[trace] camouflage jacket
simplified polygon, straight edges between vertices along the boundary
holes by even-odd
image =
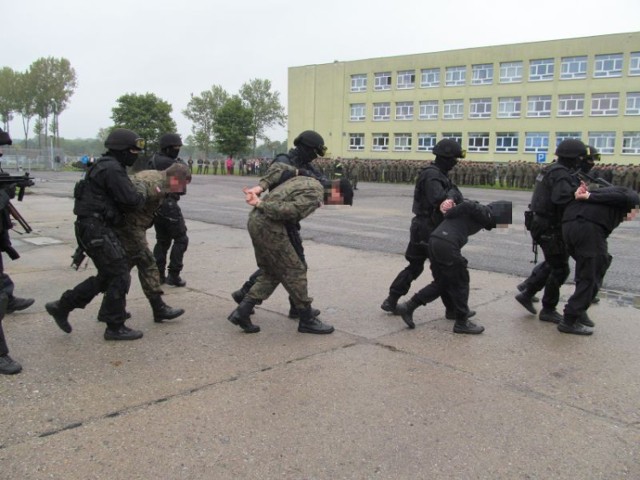
[[[324,189],[320,182],[311,177],[299,176],[290,179],[270,191],[254,209],[250,215],[264,214],[269,220],[281,223],[294,223],[300,221],[308,216],[321,206],[324,196]]]
[[[165,189],[165,175],[163,172],[154,170],[144,170],[130,177],[137,191],[145,196],[146,200],[143,206],[137,210],[126,214],[123,228],[131,227],[148,229],[153,223],[154,215],[162,203],[166,196]]]

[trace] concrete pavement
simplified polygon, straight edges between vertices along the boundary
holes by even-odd
[[[71,314],[72,334],[63,334],[44,310],[44,304],[89,275],[94,267],[76,272],[68,266],[74,249],[72,200],[35,194],[17,205],[36,231],[23,237],[11,234],[22,258],[14,263],[5,258],[6,269],[16,284],[16,295],[37,298],[31,309],[7,316],[3,322],[12,356],[24,365],[23,374],[0,377],[0,479],[232,479],[416,479],[640,479],[640,327],[637,309],[606,298],[589,312],[597,327],[592,337],[565,335],[526,312],[513,298],[518,278],[482,271],[471,271],[471,304],[486,332],[478,336],[455,335],[440,302],[416,310],[416,330],[407,329],[401,319],[384,313],[379,307],[390,281],[405,264],[402,257],[305,242],[311,291],[323,320],[337,327],[334,335],[316,336],[296,333],[296,322],[287,318],[288,302],[282,288],[258,309],[253,320],[263,331],[249,336],[225,319],[234,306],[230,295],[256,267],[247,231],[189,221],[190,242],[184,274],[187,288],[166,288],[165,302],[188,310],[181,319],[156,325],[134,274],[127,307],[134,316],[128,324],[145,332],[144,338],[134,342],[104,342],[104,325],[95,321],[99,300]],[[428,270],[415,286],[419,288],[431,280]],[[571,286],[564,286],[563,300],[571,293]]]

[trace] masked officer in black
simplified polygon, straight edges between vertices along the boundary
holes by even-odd
[[[629,220],[636,216],[640,207],[640,198],[636,192],[626,187],[605,187],[596,189],[590,192],[586,184],[582,183],[575,192],[575,200],[568,205],[564,211],[562,219],[562,234],[569,253],[575,260],[575,289],[564,308],[564,315],[557,329],[564,333],[583,335],[592,335],[594,323],[588,318],[587,311],[601,284],[611,262],[608,247],[607,240],[612,231],[625,219]],[[591,166],[586,164],[583,168],[588,170]]]
[[[396,306],[399,298],[407,294],[413,281],[423,272],[425,262],[429,257],[427,246],[431,232],[443,221],[443,213],[455,205],[463,201],[463,196],[455,184],[449,179],[448,174],[461,158],[465,158],[466,153],[454,139],[443,139],[434,146],[433,152],[436,156],[435,161],[421,171],[416,182],[412,211],[415,216],[412,220],[410,230],[410,240],[404,256],[410,264],[399,273],[390,286],[388,296],[383,302],[381,307],[384,311],[395,313]],[[446,316],[450,319],[455,319],[455,309],[453,301],[448,297],[448,292],[443,291],[441,297],[446,309]],[[470,311],[469,316],[474,314]]]
[[[548,275],[538,274],[515,299],[532,313],[537,312],[532,304],[532,296],[543,288],[542,309],[539,315],[540,320],[559,324],[562,318],[556,309],[560,296],[560,288],[566,280],[570,271],[568,260],[569,256],[562,238],[561,222],[564,209],[574,198],[574,194],[580,182],[575,174],[575,170],[579,163],[585,160],[588,153],[587,148],[582,141],[575,139],[566,139],[559,144],[556,150],[557,161],[547,167],[538,175],[530,206],[533,216],[530,229],[533,240],[541,247],[548,270]]]
[[[183,287],[187,284],[180,276],[183,266],[184,255],[188,247],[189,240],[187,234],[187,227],[178,201],[183,193],[169,193],[158,211],[154,220],[154,224],[156,235],[156,243],[153,252],[160,274],[161,281],[171,286],[178,287]],[[174,163],[182,161],[178,159],[180,149],[183,144],[179,135],[174,133],[166,133],[159,138],[160,152],[155,154],[149,161],[149,168],[159,170],[165,170]],[[168,275],[165,276],[168,253],[169,255]]]
[[[507,201],[497,201],[485,206],[473,201],[466,200],[446,211],[442,222],[430,234],[428,249],[433,282],[414,295],[409,301],[397,305],[396,310],[410,328],[415,328],[413,313],[418,307],[433,301],[446,292],[453,303],[455,315],[454,333],[481,334],[485,328],[468,320],[469,276],[466,259],[461,254],[462,247],[468,242],[468,237],[483,229],[490,230],[499,225],[505,226],[512,223],[512,203]]]
[[[72,289],[64,292],[59,300],[47,303],[45,307],[61,330],[67,333],[73,331],[68,319],[69,312],[77,308],[83,308],[99,293],[104,293],[104,298],[97,317],[108,324],[104,335],[105,340],[134,340],[142,337],[144,333],[126,327],[126,297],[130,284],[130,274],[127,256],[112,226],[122,223],[122,216],[126,211],[140,208],[145,203],[145,194],[137,191],[127,174],[126,167],[133,165],[144,146],[144,142],[134,131],[116,127],[108,136],[105,142],[107,152],[89,168],[83,180],[77,183],[74,192],[74,213],[77,217],[75,224],[75,231],[78,244],[94,262],[98,274],[85,280]]]
[[[258,185],[247,191],[259,195],[264,191],[274,189],[278,186],[294,176],[307,176],[315,178],[326,188],[330,188],[331,182],[314,167],[311,162],[317,158],[325,155],[327,150],[322,136],[315,131],[307,130],[299,134],[294,140],[294,147],[286,154],[282,153],[276,156],[267,172],[260,180]],[[287,222],[285,226],[292,245],[303,264],[306,265],[299,222]],[[255,283],[261,273],[260,268],[250,276],[239,290],[233,291],[232,298],[239,304]],[[299,313],[290,297],[290,305],[289,318],[299,318]],[[279,168],[278,163],[285,164],[295,168],[295,170]],[[313,308],[313,316],[318,316],[320,311]],[[344,189],[347,190],[346,180],[341,180]],[[352,203],[352,193],[349,201]]]
[[[34,303],[34,299],[26,299],[13,296],[14,284],[12,280],[4,271],[2,254],[0,256],[0,374],[17,374],[22,370],[22,366],[8,355],[9,351],[2,327],[2,320],[7,313],[26,309]],[[0,189],[0,251],[9,251],[12,259],[19,258],[12,247],[9,235],[9,231],[12,227],[8,206],[11,199],[15,197],[16,184],[10,184]],[[12,141],[9,134],[0,129],[0,146],[5,145],[11,145]],[[0,157],[3,153],[0,147]]]
[[[532,302],[538,302],[539,298],[534,294],[543,289],[550,272],[550,267],[546,261],[542,261],[533,268],[529,277],[517,286],[520,293],[515,298],[531,313],[536,314],[537,312]],[[595,162],[600,160],[600,155],[596,148],[589,145],[587,148],[587,153],[578,170],[585,174],[592,168]],[[596,297],[594,297],[594,304],[600,300]],[[604,183],[608,183],[602,179],[598,179],[599,182],[604,181]],[[523,293],[529,288],[529,293]],[[579,176],[580,172],[573,172]]]

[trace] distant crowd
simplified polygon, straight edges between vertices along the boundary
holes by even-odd
[[[419,160],[387,160],[327,158],[318,158],[313,163],[321,173],[330,178],[347,177],[357,189],[358,181],[414,184],[420,171],[430,162]],[[549,164],[538,164],[525,161],[488,162],[465,161],[459,162],[448,175],[456,185],[487,186],[518,189],[533,189],[536,178],[543,167]],[[272,159],[266,158],[241,159],[237,160],[230,158],[225,159],[187,161],[194,174],[235,175],[249,175],[260,176],[264,175]],[[640,165],[621,165],[598,162],[590,172],[591,176],[602,178],[612,184],[631,188],[640,192]]]

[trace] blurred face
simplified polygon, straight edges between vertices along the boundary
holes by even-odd
[[[181,193],[185,192],[187,184],[190,182],[187,178],[183,179],[176,176],[169,176],[168,179],[169,187],[169,191],[173,193]]]

